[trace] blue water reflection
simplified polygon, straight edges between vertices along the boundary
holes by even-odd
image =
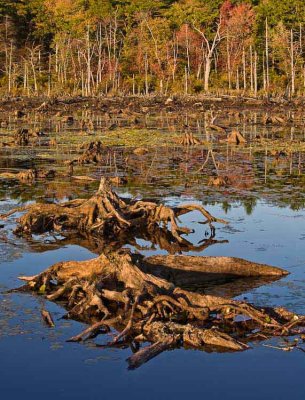
[[[128,371],[125,360],[130,354],[130,350],[96,348],[90,342],[86,345],[66,343],[66,339],[81,329],[82,325],[78,322],[61,320],[64,310],[57,305],[47,302],[39,297],[22,294],[2,295],[0,303],[0,352],[1,356],[0,373],[0,392],[3,399],[35,398],[52,399],[96,399],[100,398],[165,399],[205,398],[210,399],[303,399],[305,394],[305,360],[302,351],[283,352],[258,344],[252,349],[243,353],[229,354],[208,354],[200,351],[180,350],[166,352],[134,372]],[[229,226],[217,226],[217,240],[229,240],[228,244],[216,244],[206,249],[203,255],[216,255],[237,256],[286,268],[291,274],[281,280],[250,291],[240,296],[261,305],[282,305],[299,313],[305,313],[305,281],[304,210],[294,211],[287,207],[278,207],[259,200],[251,215],[239,203],[233,203],[226,215],[221,204],[209,205],[208,209],[215,215],[226,218],[229,222]],[[2,260],[0,266],[1,290],[18,286],[18,276],[24,274],[31,275],[39,272],[55,262],[66,260],[84,260],[94,256],[90,251],[73,245],[58,249],[39,253],[27,251],[26,247],[8,261]],[[194,228],[195,232],[189,238],[195,244],[204,237],[205,226],[198,224],[198,214],[192,213],[181,218],[183,222]],[[56,324],[55,329],[49,329],[41,323],[39,311],[43,304],[53,313]],[[170,203],[181,202],[181,199],[167,198]],[[143,254],[152,254],[154,250],[146,250]],[[271,343],[278,344],[274,339]]]

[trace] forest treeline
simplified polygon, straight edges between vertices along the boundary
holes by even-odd
[[[0,90],[2,95],[70,95],[74,96],[138,94],[145,95],[157,93],[162,95],[207,93],[248,95],[255,96],[267,95],[291,97],[305,95],[305,0],[82,0],[0,0]]]

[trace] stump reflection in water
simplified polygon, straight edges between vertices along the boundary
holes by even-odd
[[[248,303],[208,294],[204,294],[181,288],[185,283],[183,270],[186,274],[186,280],[190,284],[190,274],[194,271],[197,281],[208,282],[214,274],[214,281],[219,275],[221,283],[225,276],[238,279],[246,276],[248,280],[254,279],[254,283],[272,281],[288,274],[285,270],[229,257],[214,257],[210,260],[216,267],[214,273],[208,257],[162,256],[144,258],[140,256],[121,251],[101,255],[95,259],[81,262],[61,262],[54,265],[39,275],[31,277],[20,277],[28,283],[21,289],[37,292],[51,301],[60,301],[67,310],[66,318],[78,319],[91,325],[69,341],[82,341],[115,330],[118,335],[104,346],[131,346],[136,353],[129,358],[130,367],[135,368],[166,349],[177,348],[182,346],[208,350],[229,351],[241,351],[249,348],[248,342],[255,340],[262,340],[275,336],[284,336],[301,334],[305,319],[281,308],[261,308]],[[170,269],[172,269],[172,277],[176,276],[176,285],[168,279]],[[147,346],[139,349],[142,342],[150,342]]]
[[[249,348],[248,342],[272,337],[300,334],[303,330],[297,327],[304,325],[305,319],[281,308],[261,308],[248,303],[208,294],[207,288],[218,284],[229,294],[227,282],[245,277],[252,288],[260,284],[262,279],[277,279],[287,274],[284,270],[235,258],[219,257],[155,256],[146,259],[139,255],[129,254],[125,251],[115,251],[108,246],[96,259],[80,262],[59,262],[35,277],[20,277],[28,283],[21,289],[33,291],[45,296],[52,301],[60,301],[68,311],[66,317],[88,322],[90,326],[78,335],[72,337],[69,341],[82,341],[114,329],[118,334],[107,346],[132,346],[136,353],[129,359],[130,368],[135,368],[168,348],[187,347],[236,351],[241,351]],[[178,226],[177,219],[180,215],[196,210],[204,216],[211,229],[211,237],[203,242],[202,246],[213,244],[215,231],[213,222],[227,223],[213,216],[200,205],[190,204],[172,208],[154,202],[142,201],[128,202],[119,197],[111,188],[108,181],[102,178],[98,192],[89,199],[77,199],[59,204],[35,204],[15,209],[3,216],[3,220],[16,212],[26,212],[18,221],[17,234],[29,236],[34,233],[59,232],[68,236],[74,233],[87,237],[92,236],[101,240],[116,241],[118,237],[134,238],[140,231],[142,236],[155,241],[162,247],[182,252],[183,248],[194,249],[181,235],[191,233],[190,229]],[[188,288],[194,283],[201,284],[201,294]],[[150,342],[151,344],[139,350],[141,342]]]

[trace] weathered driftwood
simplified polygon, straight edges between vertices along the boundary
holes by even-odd
[[[215,124],[210,124],[208,127],[212,130],[216,131],[220,133],[226,133],[226,128]]]
[[[250,340],[298,334],[303,331],[297,326],[305,325],[305,318],[280,308],[262,308],[243,302],[216,296],[205,295],[182,289],[159,277],[145,272],[142,258],[125,253],[108,253],[92,260],[80,262],[61,262],[54,265],[39,275],[30,277],[19,277],[28,283],[24,289],[37,292],[51,301],[61,301],[68,311],[67,317],[85,321],[92,324],[82,332],[68,340],[73,341],[80,341],[114,329],[119,333],[108,345],[114,345],[132,342],[138,345],[142,342],[151,342],[152,346],[142,349],[129,359],[130,367],[135,368],[168,348],[181,346],[197,348],[221,349],[228,351],[241,351],[249,348],[248,344]],[[285,271],[262,265],[250,266],[249,262],[237,260],[232,260],[232,262],[241,263],[240,270],[249,271],[256,268],[259,274],[285,274]],[[226,260],[224,264],[218,263],[215,268],[220,272],[227,269],[231,273],[231,260]],[[190,266],[189,258],[184,258],[174,260],[181,266],[187,261]],[[173,258],[165,258],[163,264],[172,265]],[[160,269],[161,257],[147,259],[157,262]],[[213,267],[207,266],[208,272]]]
[[[121,231],[130,232],[134,232],[140,229],[150,230],[154,228],[158,228],[160,223],[165,228],[170,222],[170,231],[173,238],[178,242],[183,242],[182,234],[186,234],[192,231],[185,227],[179,227],[177,223],[177,217],[184,214],[195,210],[200,212],[206,219],[213,231],[212,222],[218,222],[225,223],[225,221],[214,217],[200,205],[194,204],[188,204],[174,208],[173,209],[154,202],[140,201],[129,203],[118,196],[113,192],[106,179],[102,178],[98,192],[89,199],[78,199],[59,204],[35,204],[14,209],[0,217],[5,218],[17,212],[26,212],[19,220],[19,225],[15,232],[19,234],[24,234],[41,233],[49,231],[77,231],[104,236],[117,236]]]
[[[137,263],[140,267],[142,271],[166,280],[172,283],[176,286],[188,289],[191,288],[201,293],[222,296],[229,298],[238,296],[248,291],[277,280],[288,274],[286,270],[233,257],[218,257],[163,255],[147,257],[137,256],[141,259]]]
[[[145,262],[153,269],[158,269],[159,266],[163,271],[164,267],[176,270],[195,272],[203,273],[207,275],[211,274],[216,277],[218,276],[237,277],[249,277],[272,276],[283,276],[288,275],[288,272],[280,268],[270,266],[265,264],[261,264],[234,257],[217,257],[209,256],[211,257],[199,256],[176,256],[172,255],[166,256],[159,256],[152,256],[145,259]]]
[[[188,287],[193,285],[203,288],[204,292],[211,292],[211,286],[217,286],[219,292],[224,291],[238,296],[243,290],[245,283],[250,287],[256,287],[266,282],[278,279],[288,274],[288,272],[279,268],[257,263],[234,257],[215,257],[172,255],[167,255],[147,257],[141,260],[142,270],[146,272],[167,280],[178,286]],[[246,278],[258,278],[245,282],[240,282],[241,289],[236,285],[231,284],[232,280],[243,279]]]

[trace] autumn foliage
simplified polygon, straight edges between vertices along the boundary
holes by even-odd
[[[143,0],[114,1],[110,0],[34,0],[24,1],[2,0],[0,6],[0,87],[4,93],[30,95],[65,95],[145,94],[158,93],[164,95],[179,93],[189,94],[203,92],[249,94],[290,95],[303,94],[305,76],[303,46],[305,6],[301,0],[292,0],[287,4],[278,0],[245,1],[231,0]]]

